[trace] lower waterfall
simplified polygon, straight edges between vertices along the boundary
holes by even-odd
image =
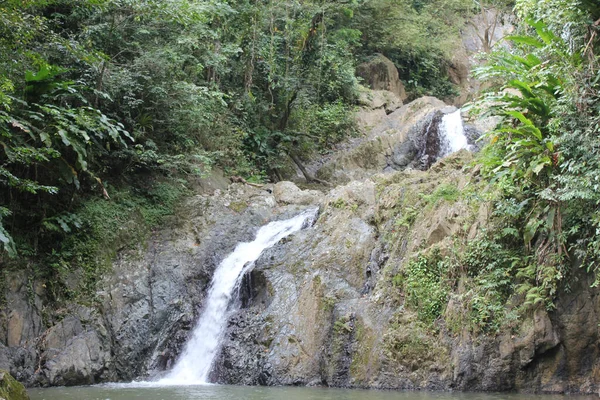
[[[158,383],[169,385],[184,385],[208,383],[208,378],[214,359],[218,353],[229,315],[228,308],[236,289],[239,285],[244,274],[251,269],[264,250],[274,245],[283,238],[313,223],[319,209],[307,210],[292,218],[285,220],[272,222],[260,228],[257,233],[254,241],[238,244],[232,253],[227,256],[215,270],[201,315],[195,328],[180,357],[173,368],[165,378],[161,379]]]

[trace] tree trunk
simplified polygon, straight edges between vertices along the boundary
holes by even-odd
[[[293,153],[292,152],[288,152],[288,154],[301,171],[305,178],[308,183],[315,182],[323,185],[330,186],[332,185],[329,182],[322,180],[312,176],[306,169],[299,158]]]

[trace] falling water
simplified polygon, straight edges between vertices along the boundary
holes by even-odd
[[[444,157],[461,149],[470,149],[470,146],[465,135],[464,130],[463,123],[460,110],[455,111],[455,112],[444,115],[439,127],[440,141],[440,151],[439,158]]]
[[[278,241],[312,223],[317,213],[317,209],[310,209],[288,220],[272,222],[260,228],[254,241],[246,243],[240,243],[229,256],[224,259],[215,271],[206,300],[206,304],[196,327],[181,356],[170,373],[158,383],[162,384],[185,385],[206,383],[215,357],[220,349],[220,343],[225,330],[228,314],[228,309],[234,292],[246,272],[250,270],[263,251],[277,243]]]

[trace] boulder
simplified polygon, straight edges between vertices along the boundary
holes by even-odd
[[[397,94],[387,90],[372,90],[361,86],[359,90],[359,104],[364,108],[371,110],[384,109],[387,115],[402,106],[402,101]]]
[[[62,386],[85,385],[98,383],[106,380],[103,374],[108,365],[111,358],[110,354],[104,346],[96,331],[88,331],[73,337],[64,336],[61,340],[68,339],[65,347],[52,359],[45,364],[45,374],[50,385],[57,386]]]
[[[24,386],[13,378],[8,372],[4,370],[0,370],[0,400],[29,400],[29,397],[26,391]]]
[[[274,185],[273,194],[277,203],[287,205],[291,204],[296,205],[309,205],[317,203],[321,193],[315,190],[302,190],[293,183],[288,181],[281,181]]]
[[[368,61],[357,66],[356,71],[357,76],[361,77],[367,86],[374,90],[383,90],[388,91],[394,94],[399,98],[402,103],[407,97],[404,86],[400,80],[399,77],[398,71],[393,62],[381,54],[377,54]]]
[[[355,117],[358,127],[363,131],[367,132],[380,123],[388,115],[402,106],[402,102],[396,94],[386,90],[373,90],[360,86],[359,95],[359,103],[361,106],[356,113]]]

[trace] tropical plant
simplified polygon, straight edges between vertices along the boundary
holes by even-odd
[[[543,303],[550,307],[561,283],[570,273],[573,254],[584,258],[590,255],[590,246],[596,249],[594,240],[582,240],[578,237],[582,231],[593,231],[588,212],[597,207],[598,198],[583,186],[576,188],[574,174],[579,164],[587,179],[597,175],[597,163],[580,164],[595,150],[580,146],[584,142],[591,144],[590,135],[580,137],[572,132],[589,131],[591,119],[581,117],[582,108],[577,112],[578,102],[594,103],[593,97],[579,89],[597,85],[588,78],[578,81],[587,66],[592,66],[585,57],[590,48],[594,48],[594,39],[590,34],[588,42],[591,47],[573,47],[573,42],[585,42],[575,35],[569,42],[554,32],[550,26],[538,20],[527,19],[527,28],[523,34],[511,36],[512,48],[492,52],[489,63],[477,71],[477,77],[496,83],[495,89],[473,107],[501,118],[498,127],[487,135],[488,145],[484,152],[484,172],[503,192],[506,198],[497,204],[500,215],[505,210],[514,210],[503,215],[510,220],[520,233],[526,248],[531,254],[530,261],[516,273],[521,280],[520,292],[526,294],[526,303],[535,304]],[[530,10],[525,2],[518,2],[519,10]],[[501,205],[506,202],[519,205],[506,207]],[[585,21],[580,21],[580,25],[572,27],[576,32]]]

